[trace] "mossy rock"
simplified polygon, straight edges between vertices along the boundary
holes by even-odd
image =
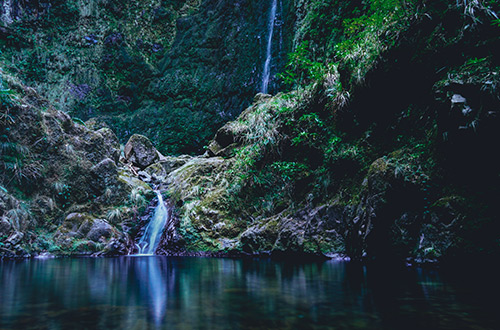
[[[102,135],[104,141],[103,142],[107,152],[107,156],[116,162],[120,161],[119,160],[120,154],[120,144],[118,139],[114,132],[109,128],[105,127],[104,127],[100,129],[95,133]]]
[[[82,242],[86,241],[105,244],[112,238],[119,235],[118,231],[110,224],[105,220],[101,219],[97,219],[85,213],[70,213],[65,219],[62,224],[56,232],[54,238],[55,243],[61,246],[64,250],[71,251],[74,247],[75,242]]]
[[[107,187],[116,187],[118,182],[118,170],[116,165],[114,161],[108,158],[107,158],[102,161],[96,165],[91,168],[91,173],[95,180],[98,187],[102,190]]]
[[[130,138],[126,145],[125,144],[124,155],[126,160],[131,163],[138,168],[143,169],[151,165],[159,159],[159,153],[148,138],[142,135],[134,134]]]
[[[157,177],[161,176],[165,177],[173,171],[179,168],[184,165],[194,157],[184,155],[179,156],[165,156],[160,158],[160,160],[143,170],[150,175],[156,175]]]
[[[139,189],[144,194],[148,196],[154,196],[154,194],[153,190],[150,185],[141,180],[136,177],[131,173],[130,172],[123,169],[120,169],[118,173],[119,173],[118,177],[118,181],[126,185],[127,185],[130,190],[135,189]]]

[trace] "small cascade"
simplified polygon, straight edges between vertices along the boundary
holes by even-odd
[[[137,245],[139,255],[153,255],[158,247],[162,236],[162,234],[165,228],[170,226],[171,220],[171,211],[166,207],[161,194],[158,190],[156,192],[158,199],[158,204],[155,210],[154,215],[146,227],[143,235]]]
[[[262,80],[261,93],[268,93],[268,89],[270,78],[271,65],[272,53],[272,44],[276,17],[277,7],[277,0],[272,0],[272,5],[269,20],[268,27],[269,25],[268,33],[268,37],[266,54],[266,58],[263,71]]]

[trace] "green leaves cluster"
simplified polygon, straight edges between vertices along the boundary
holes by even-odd
[[[288,121],[288,125],[292,126],[293,136],[290,143],[294,146],[319,146],[321,143],[325,135],[325,124],[320,118],[318,114],[313,112],[314,113],[310,113],[304,114],[295,121],[293,118]]]
[[[286,67],[286,71],[278,76],[283,80],[285,85],[292,87],[295,86],[304,86],[317,81],[321,81],[326,72],[328,72],[328,66],[320,62],[312,60],[310,57],[309,41],[305,41],[298,45],[294,52],[289,53],[289,61]]]
[[[301,178],[307,175],[308,167],[307,165],[302,163],[296,162],[279,161],[273,163],[270,165],[271,169],[279,175],[283,180],[290,181],[296,180]]]

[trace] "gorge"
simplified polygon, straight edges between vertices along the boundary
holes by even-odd
[[[460,289],[447,290],[455,278],[446,276],[446,267],[469,260],[483,267],[500,255],[500,161],[496,156],[500,135],[500,6],[497,1],[393,0],[146,0],[48,0],[44,1],[0,0],[0,268],[2,272],[0,291],[14,303],[0,307],[0,329],[21,327],[23,317],[46,303],[38,300],[32,306],[9,290],[8,283],[21,287],[18,277],[29,279],[31,268],[45,279],[78,269],[103,285],[95,288],[91,279],[66,315],[49,317],[57,328],[68,324],[71,313],[101,303],[121,317],[100,319],[110,327],[158,327],[182,325],[181,315],[198,315],[187,323],[196,327],[220,312],[233,327],[325,327],[337,322],[339,328],[402,328],[398,302],[408,299],[409,320],[424,316],[413,328],[451,328],[466,324],[489,330],[498,318],[484,305],[460,298],[445,307],[449,295],[463,296]],[[124,274],[114,288],[121,291],[125,283],[135,283],[132,290],[115,302],[104,287],[113,280],[101,275],[109,268],[115,274]],[[376,270],[380,264],[403,283],[396,289]],[[322,289],[341,293],[336,305],[329,305]],[[373,314],[354,304],[344,310],[339,306],[369,299]],[[417,302],[423,297],[429,306],[439,300],[436,316]],[[469,312],[472,316],[454,323],[444,316]],[[212,293],[224,304],[207,307],[203,302]],[[31,283],[23,298],[45,289]],[[486,301],[488,290],[482,287],[474,301]],[[60,306],[73,300],[53,297],[50,304]],[[252,313],[264,315],[262,323],[251,323]],[[391,293],[385,302],[378,283]],[[273,297],[272,303],[259,309],[266,297]],[[457,286],[473,290],[474,282]],[[226,306],[236,306],[234,319]],[[137,317],[124,321],[128,311]],[[66,288],[80,285],[68,280]],[[72,257],[114,257],[80,259]]]
[[[148,222],[141,219],[154,193],[151,187],[162,187],[172,205],[172,245],[162,243],[164,254],[269,254],[338,255],[356,259],[385,257],[420,261],[458,258],[465,253],[498,252],[494,217],[498,161],[491,154],[498,137],[496,70],[496,7],[491,4],[458,3],[444,11],[445,3],[390,2],[360,4],[332,1],[302,1],[220,2],[208,1],[161,2],[147,10],[136,2],[90,1],[85,5],[64,1],[36,5],[13,1],[2,1],[2,39],[2,255],[25,256],[42,253],[69,254],[130,254]],[[139,25],[115,27],[114,23],[143,11]],[[222,124],[243,110],[252,94],[267,90],[284,91],[273,96],[260,92],[235,120]],[[244,94],[220,93],[216,82],[224,81]],[[68,10],[81,18],[77,26],[57,15]],[[171,86],[185,81],[191,85],[188,98],[179,95],[188,91],[186,84],[173,97]],[[174,150],[200,150],[198,156],[169,153]],[[67,32],[68,41],[55,32],[56,25]],[[195,84],[203,75],[212,87]],[[106,110],[108,96],[115,99],[111,111]],[[216,103],[198,103],[203,94]],[[78,54],[75,58],[66,57],[65,50]],[[75,59],[85,65],[71,68]],[[221,115],[216,119],[209,113],[214,110]],[[147,36],[152,48],[144,49]],[[31,29],[31,39],[21,33]]]

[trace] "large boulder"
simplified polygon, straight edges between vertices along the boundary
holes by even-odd
[[[86,239],[87,239],[94,242],[98,242],[102,240],[106,240],[111,238],[114,234],[114,230],[112,226],[106,221],[101,219],[95,219],[92,223],[88,232],[86,235]]]
[[[144,169],[149,166],[155,162],[159,159],[159,153],[148,138],[142,135],[134,134],[130,138],[126,145],[125,144],[124,155],[126,160],[131,163],[135,166],[141,168],[139,169]]]
[[[234,136],[234,133],[228,125],[226,125],[219,129],[216,134],[214,138],[210,143],[207,150],[208,156],[213,157],[215,156],[228,158],[234,156],[234,150],[238,145],[236,136]]]

